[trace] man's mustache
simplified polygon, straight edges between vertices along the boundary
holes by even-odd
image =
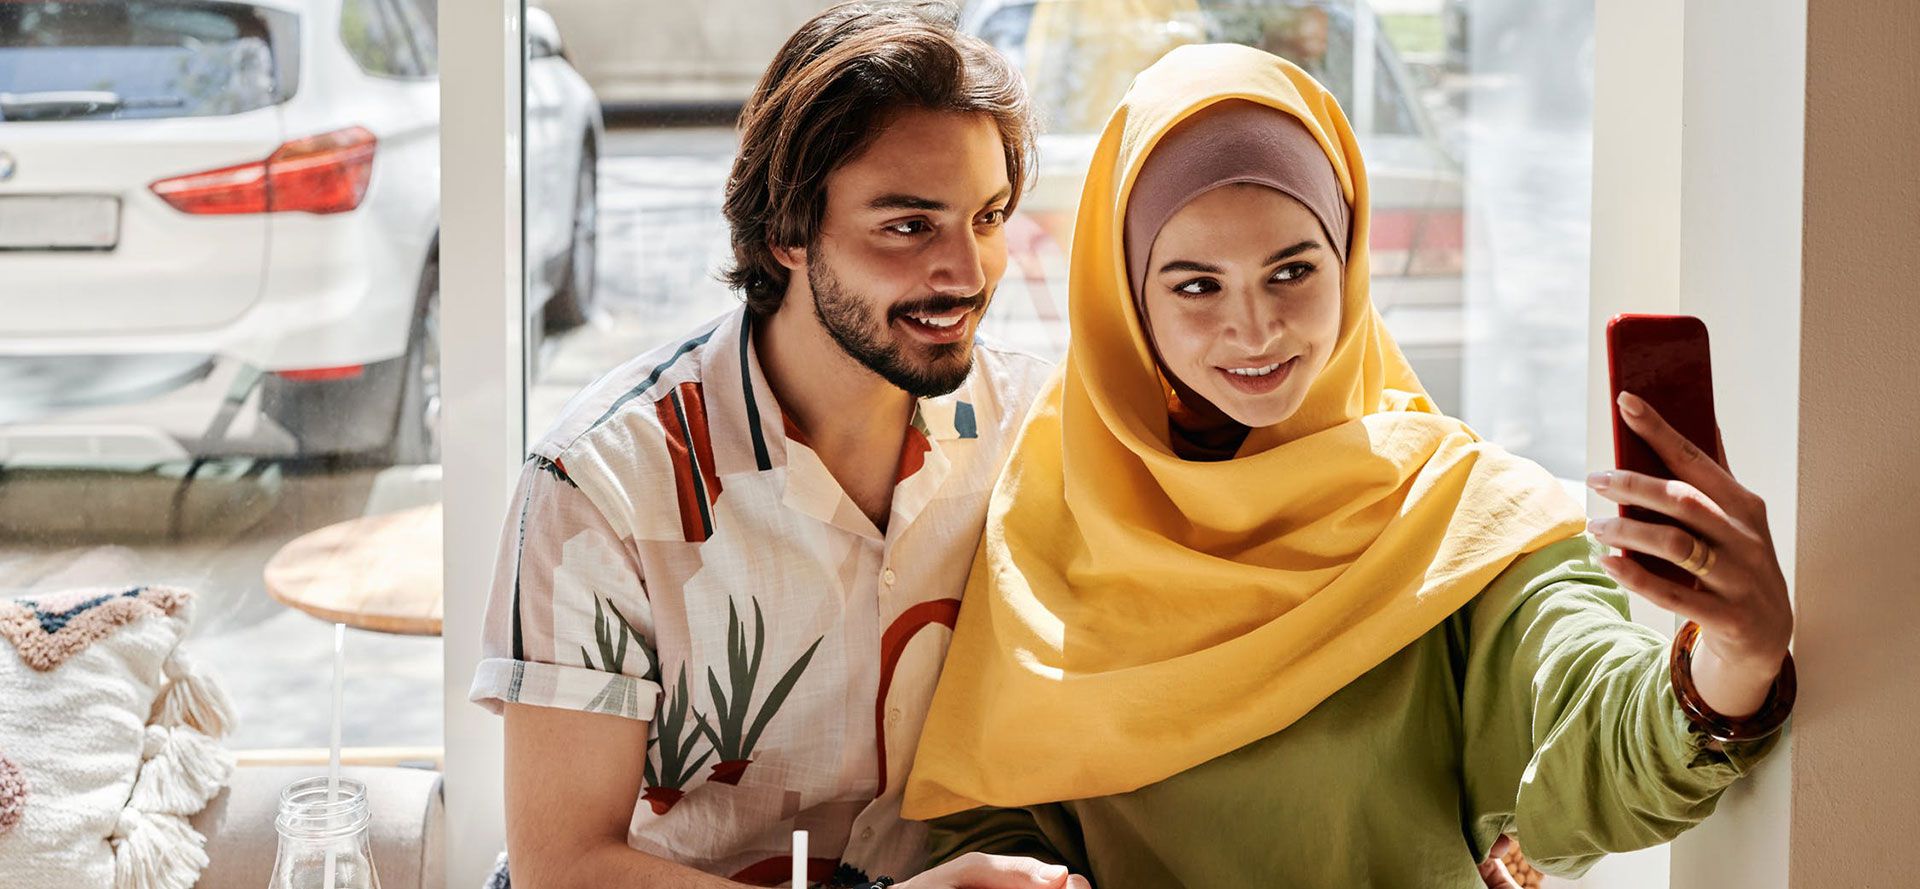
[[[984,306],[986,302],[985,292],[968,297],[961,297],[942,295],[929,296],[895,304],[888,311],[888,322],[910,315],[939,315],[948,314],[958,309],[976,310]]]

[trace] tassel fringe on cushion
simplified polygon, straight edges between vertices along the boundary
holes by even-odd
[[[225,786],[234,766],[233,756],[213,739],[191,728],[151,725],[146,728],[143,755],[144,762],[139,772],[128,805],[145,813],[191,816],[199,812]]]
[[[209,860],[204,851],[204,837],[190,827],[186,819],[178,815],[146,814],[130,807],[121,811],[111,841],[114,855],[115,889],[192,889]]]
[[[161,725],[190,727],[211,738],[224,737],[237,723],[232,702],[210,674],[201,669],[177,647],[163,665],[169,682],[156,703],[155,721]]]

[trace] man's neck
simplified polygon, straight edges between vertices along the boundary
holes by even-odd
[[[762,370],[785,416],[806,435],[811,447],[823,454],[841,453],[870,454],[879,451],[897,453],[906,426],[911,420],[915,399],[854,360],[841,349],[808,307],[792,297],[771,317],[758,320],[753,327],[754,343]]]

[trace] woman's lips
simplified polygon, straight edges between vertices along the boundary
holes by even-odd
[[[1270,393],[1280,387],[1290,375],[1299,360],[1295,357],[1282,362],[1259,365],[1242,365],[1231,369],[1216,367],[1214,371],[1236,390],[1253,395]]]

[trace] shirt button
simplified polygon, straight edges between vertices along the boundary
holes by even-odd
[[[861,835],[861,839],[864,841],[870,841],[874,835],[874,830],[870,825],[862,830]]]
[[[897,726],[903,715],[901,709],[897,708],[890,708],[887,714],[887,723],[889,727]]]
[[[890,586],[894,585],[896,581],[896,574],[890,567],[883,571],[882,577],[885,583]]]

